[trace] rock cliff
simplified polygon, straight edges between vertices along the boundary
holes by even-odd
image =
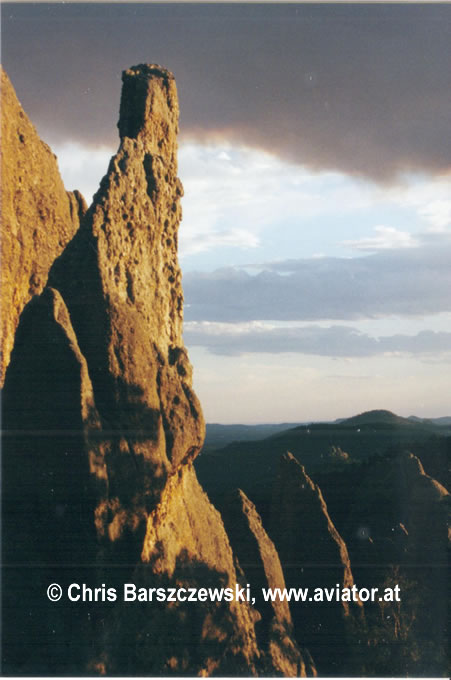
[[[281,674],[288,667],[281,649],[276,663],[268,649],[259,646],[255,628],[259,615],[248,602],[219,601],[116,604],[104,600],[87,605],[48,602],[43,594],[49,583],[57,582],[65,588],[72,582],[121,588],[124,582],[136,583],[138,587],[233,588],[237,582],[236,561],[220,517],[197,482],[192,462],[203,444],[204,424],[201,407],[192,389],[192,370],[181,337],[183,306],[180,270],[177,259],[177,231],[181,215],[180,200],[183,190],[177,175],[178,104],[174,77],[157,65],[138,65],[124,72],[119,124],[120,145],[75,236],[51,268],[46,289],[29,302],[21,316],[5,381],[3,411],[5,438],[3,461],[4,493],[3,506],[5,596],[3,616],[5,634],[4,667],[13,673],[76,674],[91,672],[137,675]],[[69,234],[73,221],[64,224]],[[45,182],[38,191],[46,195]]]
[[[56,158],[49,148],[39,137],[34,127],[22,108],[6,73],[1,69],[1,126],[2,228],[1,251],[2,260],[1,273],[1,333],[0,386],[3,385],[5,372],[9,359],[20,314],[32,296],[41,292],[46,283],[50,267],[77,230],[86,206],[80,192],[66,192],[59,174]]]

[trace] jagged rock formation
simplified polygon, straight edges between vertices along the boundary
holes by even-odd
[[[335,528],[327,510],[327,506],[320,490],[305,472],[305,468],[289,452],[282,456],[273,495],[271,518],[271,533],[275,538],[280,557],[285,561],[295,563],[302,568],[313,566],[315,570],[315,580],[318,586],[320,581],[327,575],[320,572],[323,564],[325,571],[329,566],[334,572],[324,580],[324,585],[339,583],[344,587],[350,587],[354,584],[348,552],[345,543]],[[348,603],[342,603],[345,611],[349,611]]]
[[[449,612],[449,551],[448,529],[450,514],[450,496],[445,487],[426,473],[419,458],[408,451],[400,451],[368,464],[366,472],[360,469],[360,478],[354,489],[349,489],[350,507],[344,531],[354,568],[354,575],[361,587],[393,587],[396,583],[400,590],[400,602],[380,602],[366,608],[369,646],[362,672],[380,674],[389,666],[395,675],[446,675],[449,667],[449,642],[446,631]]]
[[[3,504],[5,587],[5,667],[14,673],[73,674],[88,672],[141,675],[273,674],[287,667],[280,648],[277,665],[268,650],[259,648],[254,626],[259,617],[248,602],[145,603],[127,606],[101,601],[92,605],[48,603],[43,593],[52,580],[65,587],[72,582],[111,586],[120,592],[125,581],[144,587],[233,587],[237,581],[235,560],[220,517],[197,482],[192,463],[202,445],[204,434],[202,411],[191,385],[191,368],[181,337],[183,300],[177,254],[177,235],[182,187],[177,177],[176,140],[178,125],[178,106],[174,77],[157,65],[139,65],[124,72],[119,125],[120,146],[76,235],[51,268],[47,288],[24,308],[5,381],[3,412],[6,432],[3,462],[5,493]],[[19,591],[24,600],[17,605]]]
[[[335,527],[330,517],[321,491],[306,474],[305,469],[292,454],[286,453],[281,457],[278,474],[275,482],[272,501],[269,532],[278,551],[288,588],[308,587],[311,594],[317,588],[352,588],[354,582],[347,547]],[[292,616],[298,640],[303,640],[317,662],[320,676],[323,668],[339,670],[343,661],[349,653],[346,649],[349,643],[348,628],[352,625],[354,617],[361,618],[363,608],[361,603],[334,602],[322,604],[306,602],[292,605]]]
[[[59,290],[67,306],[81,350],[89,366],[96,406],[107,430],[112,433],[109,443],[109,499],[102,511],[105,518],[105,532],[119,539],[122,533],[143,523],[148,512],[153,510],[169,477],[191,461],[202,447],[204,424],[200,405],[191,387],[192,370],[181,338],[183,301],[180,270],[177,260],[177,232],[181,214],[179,202],[183,187],[177,177],[177,159],[178,105],[174,78],[167,70],[154,66],[138,66],[125,72],[119,124],[121,142],[79,231],[50,271],[49,284]]]
[[[34,127],[20,105],[13,88],[4,70],[0,66],[1,76],[1,139],[2,215],[1,324],[0,386],[3,385],[5,372],[9,359],[20,314],[32,296],[41,292],[46,283],[50,267],[55,259],[62,251],[78,228],[81,215],[87,209],[80,192],[66,192],[59,174],[56,158],[47,145],[41,141]]]
[[[332,460],[343,461],[349,461],[349,454],[343,451],[340,446],[338,446],[332,445],[329,449],[328,454],[328,458]]]
[[[288,602],[278,599],[273,602],[266,602],[262,596],[262,588],[285,589],[285,582],[278,554],[273,543],[263,527],[261,519],[254,505],[240,489],[227,496],[221,508],[221,515],[234,552],[237,557],[243,573],[243,585],[252,584],[252,591],[256,599],[256,606],[262,619],[255,625],[260,646],[268,649],[276,669],[290,677],[306,673],[304,661],[292,636],[292,622]],[[308,675],[314,675],[315,671],[314,667],[308,667]]]
[[[410,452],[404,451],[387,460],[375,461],[370,469],[370,474],[362,478],[353,498],[345,529],[348,539],[348,544],[357,562],[386,564],[411,562],[422,563],[425,553],[430,563],[444,564],[446,560],[448,522],[450,503],[450,495],[445,487],[426,473],[419,458]]]
[[[446,563],[446,537],[449,531],[450,506],[450,495],[446,488],[436,480],[426,474],[419,458],[410,452],[404,452],[397,458],[398,476],[402,515],[401,519],[406,527],[405,531],[409,538],[409,550],[416,561],[420,560],[426,548],[430,562]]]

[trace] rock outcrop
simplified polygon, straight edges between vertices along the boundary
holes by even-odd
[[[395,461],[399,490],[400,503],[402,511],[401,521],[406,525],[405,533],[409,536],[408,549],[412,554],[413,559],[420,562],[426,549],[430,562],[446,564],[446,550],[451,506],[450,501],[450,495],[446,488],[436,480],[426,474],[422,464],[418,457],[409,452],[403,452]]]
[[[5,668],[14,673],[71,674],[94,672],[133,675],[279,674],[288,667],[279,648],[277,664],[268,649],[259,646],[254,625],[260,617],[248,601],[222,601],[113,603],[104,597],[94,603],[48,602],[43,592],[54,581],[65,589],[72,582],[115,588],[121,601],[123,584],[128,581],[142,588],[233,588],[238,581],[235,559],[220,517],[197,482],[192,463],[204,440],[204,421],[199,403],[192,389],[192,370],[182,340],[183,296],[177,254],[177,231],[181,215],[180,200],[183,190],[177,175],[178,104],[174,77],[157,65],[139,65],[124,72],[119,125],[120,146],[78,231],[50,270],[47,289],[30,301],[22,313],[6,377],[3,408],[5,435],[3,470],[6,493],[3,500],[5,599]]]
[[[243,574],[243,585],[252,584],[252,593],[256,600],[255,606],[261,615],[261,619],[256,626],[257,635],[260,646],[267,649],[275,667],[281,673],[290,677],[306,674],[305,664],[293,637],[292,622],[288,601],[278,598],[274,601],[266,601],[262,596],[262,589],[285,589],[285,582],[278,554],[273,543],[267,534],[254,505],[240,489],[227,496],[221,508],[221,513],[227,533]],[[308,667],[309,675],[314,674],[314,668]]]
[[[177,254],[177,231],[181,216],[180,199],[183,192],[177,172],[178,103],[174,78],[168,71],[156,66],[141,65],[124,72],[119,127],[121,142],[79,231],[50,271],[49,284],[59,290],[68,308],[80,348],[87,361],[93,386],[95,403],[104,424],[108,449],[109,500],[102,509],[105,533],[119,540],[122,534],[145,523],[147,514],[154,509],[169,478],[194,459],[201,448],[204,436],[204,423],[200,405],[192,389],[192,371],[182,340],[183,298]]]
[[[312,595],[316,588],[352,588],[354,582],[347,547],[331,520],[321,491],[306,474],[305,469],[292,454],[286,453],[281,458],[273,494],[269,532],[277,548],[288,588],[308,587]],[[360,602],[335,601],[321,604],[309,601],[292,605],[292,614],[296,635],[310,650],[317,664],[320,675],[323,668],[334,669],[339,673],[343,660],[351,653],[347,649],[349,640],[348,629],[352,624],[355,617],[361,618],[363,608]]]
[[[41,292],[46,283],[50,267],[77,230],[86,206],[80,192],[66,192],[59,174],[56,158],[49,148],[39,137],[34,127],[23,110],[6,73],[1,69],[1,162],[2,194],[1,285],[1,333],[0,386],[3,385],[5,372],[9,359],[20,314],[32,296]]]
[[[362,469],[354,489],[348,488],[350,499],[349,513],[343,530],[354,567],[354,575],[360,587],[378,587],[380,592],[398,585],[401,601],[380,601],[365,608],[367,629],[366,637],[369,643],[362,667],[362,675],[370,672],[380,675],[389,667],[395,675],[446,675],[449,664],[449,642],[446,631],[449,612],[449,547],[448,531],[451,507],[449,494],[444,486],[425,472],[421,460],[410,452],[401,450],[370,462]]]

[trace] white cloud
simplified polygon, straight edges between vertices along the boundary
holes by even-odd
[[[258,247],[260,242],[258,236],[244,229],[231,228],[229,231],[217,231],[210,233],[188,233],[182,241],[180,247],[180,257],[194,254],[206,252],[212,249],[220,247],[230,247],[244,249],[250,249]]]
[[[184,338],[188,346],[203,346],[216,355],[237,356],[242,354],[265,353],[270,354],[291,353],[335,357],[369,357],[380,355],[395,357],[406,354],[422,357],[433,356],[435,360],[451,360],[451,332],[436,332],[429,330],[423,330],[414,335],[400,334],[375,337],[348,326],[330,326],[326,327],[317,325],[291,326],[278,327],[274,325],[257,322],[234,324],[199,322],[185,323]]]
[[[403,248],[414,248],[420,245],[419,239],[408,232],[399,230],[392,227],[378,226],[374,228],[375,236],[354,240],[343,241],[343,245],[358,251],[373,252],[381,250],[385,250]]]
[[[110,159],[115,152],[113,148],[103,146],[96,148],[84,146],[78,143],[69,142],[59,145],[53,145],[53,150],[57,156],[59,169],[65,186],[67,190],[78,189],[83,195],[89,205],[91,203],[93,194],[97,191],[101,180],[106,173]]]
[[[388,190],[393,202],[403,207],[407,206],[414,209],[424,224],[424,228],[432,232],[442,232],[448,230],[451,226],[451,173],[435,177],[427,177],[419,179],[414,178],[406,184],[397,186]]]
[[[209,273],[188,272],[184,276],[185,298],[189,306],[186,312],[186,320],[199,321],[203,320],[232,322],[258,320],[308,320],[312,321],[321,319],[348,320],[379,318],[390,316],[422,316],[451,311],[451,235],[437,235],[421,242],[421,247],[387,250],[382,250],[373,255],[350,258],[318,258],[285,260],[258,265],[256,275],[237,268],[225,268]]]
[[[331,172],[315,173],[301,166],[286,162],[270,153],[224,142],[207,144],[182,143],[179,150],[179,173],[184,185],[183,216],[180,232],[180,253],[183,258],[199,251],[197,244],[204,240],[202,251],[212,250],[225,244],[238,248],[255,247],[258,243],[269,250],[281,240],[289,238],[295,248],[301,239],[304,245],[312,240],[318,241],[318,235],[302,226],[308,221],[316,219],[330,222],[328,232],[332,234],[337,217],[354,215],[369,208],[379,197],[378,190],[368,183],[352,180],[343,175]],[[227,232],[231,234],[230,239],[224,239]],[[261,235],[266,231],[271,233],[265,234],[265,242]]]
[[[299,165],[291,164],[270,153],[222,141],[208,144],[181,143],[179,154],[179,173],[186,189],[182,204],[184,217],[180,229],[180,254],[182,258],[215,251],[215,263],[226,261],[230,262],[232,248],[239,254],[250,249],[259,249],[259,258],[268,256],[285,257],[292,253],[307,257],[319,252],[338,254],[346,250],[374,252],[384,249],[416,246],[420,231],[445,232],[451,223],[451,178],[444,176],[435,179],[412,177],[394,187],[378,186],[334,172],[313,172]],[[73,142],[54,145],[63,179],[67,189],[79,188],[89,203],[107,169],[109,161],[115,150],[111,147],[90,147]],[[201,266],[209,268],[208,258],[203,258]]]

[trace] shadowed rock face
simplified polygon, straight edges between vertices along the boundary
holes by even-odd
[[[59,293],[47,287],[42,294],[33,298],[22,312],[6,377],[2,407],[4,432],[2,452],[2,655],[3,669],[13,673],[78,673],[86,664],[86,650],[91,643],[93,632],[89,611],[76,603],[59,607],[48,601],[45,592],[50,583],[59,583],[64,589],[72,582],[98,583],[94,557],[98,549],[94,517],[98,499],[105,495],[107,481],[99,419],[95,409],[87,364],[79,349],[66,307]],[[77,638],[76,644],[69,645],[68,626]]]
[[[227,497],[221,508],[221,513],[228,536],[243,573],[243,585],[252,584],[252,592],[256,599],[256,607],[261,616],[261,621],[257,623],[256,628],[259,644],[267,649],[273,660],[274,666],[284,675],[297,676],[306,672],[304,661],[292,636],[292,622],[288,602],[278,599],[273,602],[266,602],[262,596],[262,588],[285,589],[285,582],[278,554],[273,543],[263,527],[261,519],[254,505],[240,489]],[[309,668],[309,675],[313,672],[314,668]]]
[[[178,105],[174,77],[157,65],[139,65],[124,72],[119,125],[120,146],[78,231],[51,268],[47,288],[24,308],[6,378],[3,412],[6,433],[3,460],[4,484],[8,491],[3,500],[3,524],[6,540],[3,556],[6,588],[3,616],[7,644],[3,645],[5,668],[14,673],[69,674],[104,672],[122,675],[270,674],[286,672],[288,662],[259,647],[255,630],[257,614],[247,602],[149,603],[129,606],[98,601],[95,607],[49,603],[43,594],[49,583],[106,584],[121,593],[123,582],[136,583],[138,587],[234,587],[237,581],[236,562],[220,517],[197,482],[192,462],[204,442],[204,423],[200,405],[192,390],[190,364],[181,337],[183,300],[177,254],[177,237],[182,189],[177,173]]]
[[[407,527],[406,532],[409,537],[407,544],[412,556],[417,562],[421,562],[426,550],[430,563],[445,564],[448,528],[451,515],[450,510],[450,495],[445,487],[436,480],[426,474],[419,458],[411,453],[405,452],[398,457],[395,463],[399,482],[399,493],[403,510],[402,519]]]
[[[1,290],[1,336],[0,385],[3,385],[6,368],[8,363],[20,314],[32,296],[41,292],[46,283],[50,266],[77,230],[86,206],[80,192],[66,192],[59,174],[56,158],[47,145],[41,141],[34,127],[23,110],[5,72],[1,69],[1,166],[2,188]]]
[[[354,581],[346,545],[333,524],[320,489],[313,482],[292,454],[286,453],[281,458],[273,494],[270,523],[270,534],[278,551],[285,577],[287,587],[307,587],[312,594],[317,587],[326,588],[352,588]],[[350,653],[346,649],[347,628],[351,623],[354,615],[361,618],[363,607],[359,601],[350,606],[347,602],[307,603],[292,605],[292,613],[297,639],[303,641],[311,651],[321,673],[322,668],[334,669],[338,672],[343,662]]]
[[[274,490],[271,512],[271,533],[274,537],[282,561],[300,569],[309,567],[315,570],[314,580],[318,586],[338,583],[344,587],[351,587],[354,583],[346,545],[334,526],[329,516],[326,505],[320,489],[313,482],[292,454],[288,453],[282,456]],[[346,603],[342,603],[346,612],[349,608]],[[329,568],[331,569],[330,575],[326,575]]]

